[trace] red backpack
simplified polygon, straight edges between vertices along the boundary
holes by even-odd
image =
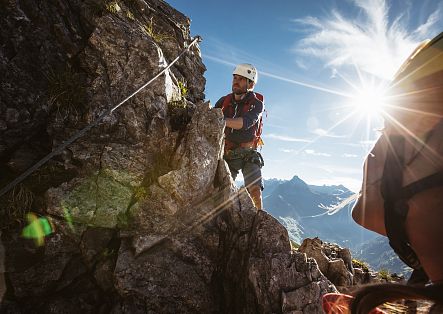
[[[253,142],[255,148],[260,147],[264,145],[264,143],[261,137],[263,126],[263,116],[260,116],[259,121],[252,127],[255,128],[255,136]],[[223,101],[222,108],[222,112],[228,111],[228,116],[233,116],[234,112],[233,113],[234,109],[232,105],[232,99],[232,93],[225,96]],[[249,111],[252,103],[254,99],[260,100],[263,104],[264,109],[264,97],[261,93],[253,92],[254,97],[249,97],[249,101],[244,104],[242,110],[244,114]],[[227,147],[232,148],[236,146],[234,143],[229,143],[225,138],[225,143]],[[224,131],[227,132],[227,130]],[[265,108],[264,111],[265,113]]]

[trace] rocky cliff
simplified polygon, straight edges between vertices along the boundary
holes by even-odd
[[[224,125],[221,112],[204,102],[204,68],[198,46],[194,45],[165,73],[23,181],[1,197],[1,226],[2,290],[1,312],[12,313],[321,313],[320,295],[335,288],[320,271],[315,260],[300,252],[291,251],[287,231],[269,213],[256,211],[246,191],[237,189],[222,158],[223,129]],[[4,186],[76,133],[83,129],[158,73],[191,43],[190,20],[161,0],[120,0],[105,2],[98,0],[0,0],[0,187]]]

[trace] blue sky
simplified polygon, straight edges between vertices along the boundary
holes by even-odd
[[[203,61],[206,66],[206,98],[213,105],[222,96],[231,91],[232,70],[237,63],[252,63],[258,68],[259,78],[255,90],[264,95],[267,112],[264,122],[264,146],[262,151],[265,161],[263,172],[264,178],[291,179],[295,174],[309,184],[342,184],[354,191],[359,191],[362,175],[362,164],[365,156],[378,136],[383,123],[376,110],[383,101],[382,96],[395,72],[404,60],[421,41],[433,37],[443,31],[443,0],[392,0],[313,0],[241,1],[167,0],[168,3],[191,19],[191,36],[200,35],[203,39],[200,45]]]

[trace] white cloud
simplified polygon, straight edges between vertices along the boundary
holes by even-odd
[[[305,153],[309,155],[320,156],[327,157],[331,157],[331,154],[326,153],[316,152],[315,150],[311,149],[308,149],[304,150]]]
[[[322,137],[338,138],[342,138],[346,136],[338,135],[337,135],[330,131],[319,128],[315,128],[317,129],[312,130],[312,133]]]
[[[423,37],[427,37],[429,33],[430,34],[437,32],[435,31],[440,31],[440,28],[437,26],[441,19],[441,15],[443,10],[443,2],[440,2],[437,9],[429,16],[426,22],[418,27],[415,31],[416,36]]]
[[[363,140],[359,142],[361,146],[372,146],[376,143],[378,139],[374,140]]]
[[[298,153],[298,151],[294,149],[279,149],[279,151],[286,153]]]
[[[347,158],[358,158],[359,156],[355,154],[344,153],[343,155],[342,153],[342,157]]]
[[[299,59],[295,61],[297,66],[302,69],[305,70],[309,69],[308,68],[308,67],[304,61]]]
[[[284,135],[282,135],[271,133],[272,134],[267,134],[262,137],[267,138],[269,138],[283,141],[290,142],[296,142],[309,143],[313,141],[311,140],[306,139],[302,138],[298,138]]]
[[[330,15],[322,19],[310,17],[294,20],[310,30],[309,35],[299,42],[295,48],[295,52],[311,57],[316,57],[323,60],[328,67],[338,68],[351,65],[356,67],[360,70],[384,79],[391,79],[401,64],[420,42],[437,34],[442,25],[441,19],[443,8],[441,3],[429,17],[413,31],[407,30],[408,14],[390,17],[391,12],[386,0],[375,0],[371,1],[361,0],[353,0],[353,4],[363,12],[354,18],[348,18],[336,10],[332,11]]]

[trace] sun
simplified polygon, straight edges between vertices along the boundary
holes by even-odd
[[[386,89],[381,86],[366,85],[360,88],[357,88],[351,96],[350,103],[351,107],[358,113],[369,116],[381,116],[386,108],[387,97],[387,93]]]

